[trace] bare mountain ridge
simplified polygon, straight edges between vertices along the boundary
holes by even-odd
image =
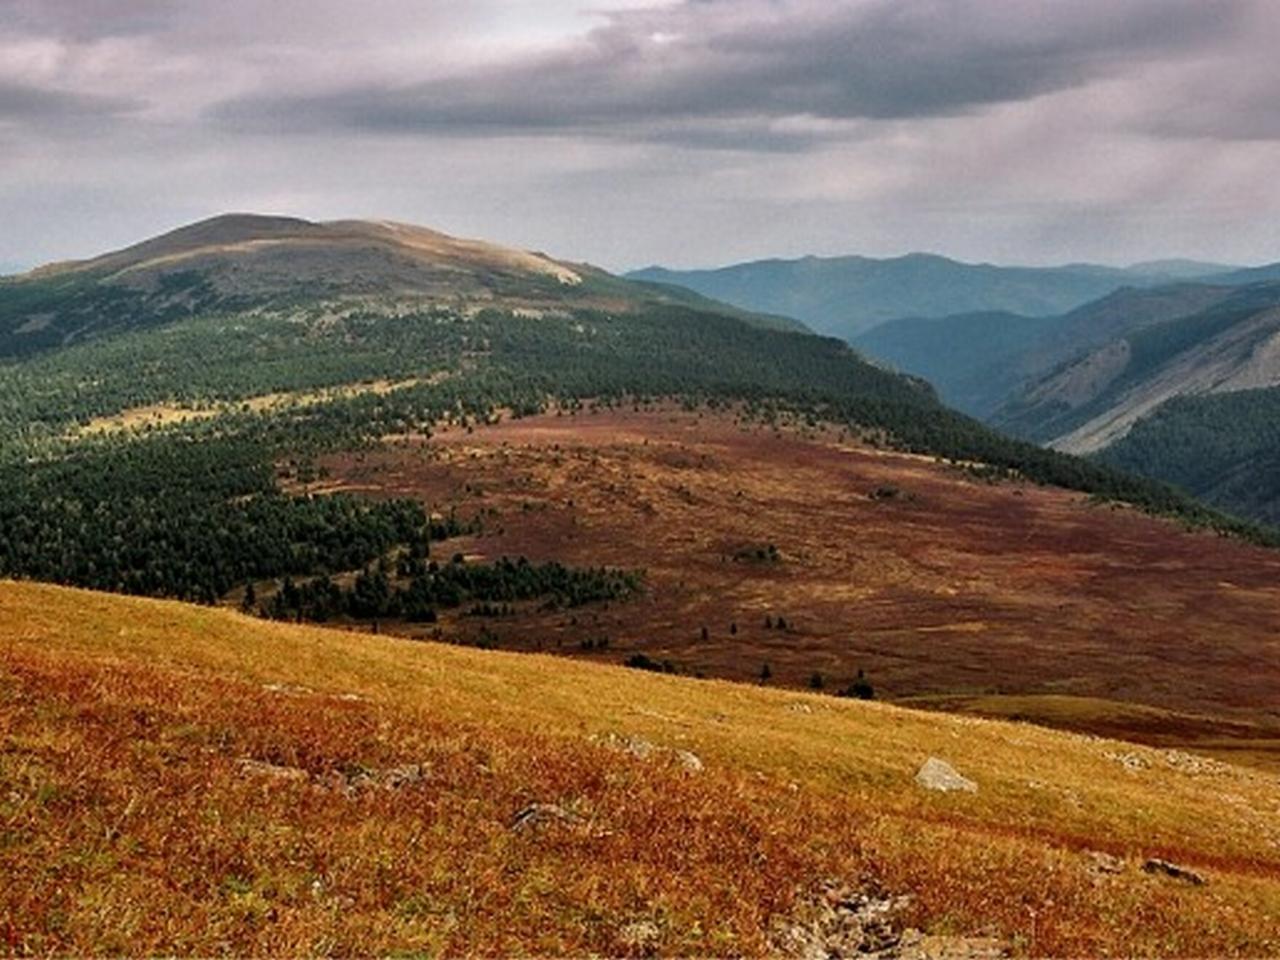
[[[290,217],[227,214],[196,223],[128,247],[85,260],[56,263],[0,281],[0,356],[29,354],[128,329],[152,327],[213,310],[287,305],[303,301],[354,300],[380,310],[406,301],[416,305],[432,302],[470,311],[488,306],[535,311],[580,308],[621,312],[656,304],[677,304],[739,319],[760,327],[804,331],[803,325],[788,319],[751,313],[682,289],[621,279],[593,266],[560,261],[542,254],[444,234],[424,227],[389,221],[350,220],[315,222]]]
[[[217,267],[215,278],[230,289],[265,283],[276,269],[290,268],[295,280],[324,279],[331,287],[365,274],[370,280],[401,280],[409,289],[429,288],[441,278],[455,284],[464,277],[505,276],[551,279],[568,287],[582,284],[582,268],[565,265],[546,256],[474,240],[459,239],[427,228],[388,221],[351,220],[316,222],[295,218],[230,213],[184,227],[126,248],[84,261],[64,262],[35,270],[33,276],[52,276],[83,271],[102,272],[113,280],[142,284],[159,273],[185,267],[194,269]]]

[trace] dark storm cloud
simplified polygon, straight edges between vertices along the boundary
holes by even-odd
[[[1204,44],[1232,28],[1244,0],[1001,0],[870,0],[843,4],[797,0],[691,0],[673,7],[611,15],[607,24],[551,53],[417,83],[358,84],[325,93],[247,96],[215,108],[219,119],[286,130],[366,129],[379,131],[485,133],[588,131],[705,145],[766,146],[776,138],[785,147],[832,133],[822,127],[777,129],[778,121],[805,117],[838,122],[947,116],[1063,90]]]

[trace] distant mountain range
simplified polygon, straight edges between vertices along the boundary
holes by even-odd
[[[1268,276],[1268,267],[1216,276],[1213,283],[1183,283],[1145,289],[1126,288],[1054,318],[1006,314],[967,314],[937,319],[905,319],[884,324],[855,339],[855,345],[868,354],[933,381],[943,399],[1005,431],[1077,454],[1094,455],[1130,470],[1179,485],[1217,507],[1269,523],[1280,523],[1280,350],[1280,282],[1251,282],[1235,287],[1228,282]]]
[[[845,338],[866,355],[932,382],[943,401],[1008,433],[1182,486],[1212,505],[1258,521],[1280,522],[1280,264],[1247,268],[1184,260],[1156,260],[1121,268],[1082,264],[1036,268],[967,264],[932,255],[916,254],[888,260],[853,257],[761,261],[702,271],[641,270],[633,277],[679,284],[747,308],[794,315],[819,332]]]
[[[628,278],[677,284],[746,309],[795,317],[819,332],[851,340],[880,323],[905,317],[928,318],[970,313],[1004,312],[1027,316],[1056,316],[1127,286],[1153,286],[1231,272],[1235,267],[1181,260],[1155,261],[1124,268],[1079,263],[1053,267],[1015,267],[965,263],[930,254],[915,253],[885,260],[856,256],[757,261],[708,270],[671,270],[655,266],[629,273]]]

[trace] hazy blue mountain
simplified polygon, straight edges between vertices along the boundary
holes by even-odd
[[[1090,349],[1084,349],[1038,378],[1030,379],[989,421],[1011,432],[1076,453],[1095,453],[1124,437],[1136,423],[1175,397],[1230,393],[1280,385],[1280,282],[1233,288],[1197,286],[1174,288],[1164,299],[1166,315],[1156,322],[1140,323],[1130,318],[1121,334]],[[1234,426],[1224,419],[1222,429],[1230,431]]]
[[[1048,331],[1057,318],[1030,317],[1006,312],[980,312],[940,318],[907,318],[881,324],[853,339],[853,345],[866,355],[929,380],[946,403],[974,416],[985,417],[994,411],[1022,381],[1021,359]]]
[[[743,308],[795,317],[822,333],[851,339],[881,322],[904,317],[927,318],[961,314],[1002,312],[1033,316],[1059,315],[1128,285],[1149,286],[1200,275],[1198,270],[1221,274],[1222,266],[1168,260],[1126,269],[1079,263],[1054,267],[1016,267],[965,263],[930,254],[915,253],[889,260],[855,256],[757,261],[708,270],[671,270],[656,266],[633,272],[628,277],[680,285]]]
[[[1212,282],[1234,285],[1240,285],[1280,280],[1280,262],[1254,267],[1237,269],[1211,277]]]
[[[1014,400],[1022,385],[1033,383],[1079,355],[1145,326],[1198,312],[1228,296],[1234,288],[1196,284],[1175,284],[1151,288],[1125,287],[1057,317],[1032,317],[1006,313],[979,313],[927,319],[910,318],[886,322],[855,338],[852,343],[868,355],[931,381],[948,403],[972,415],[987,418]],[[1022,430],[1036,436],[1039,431]]]

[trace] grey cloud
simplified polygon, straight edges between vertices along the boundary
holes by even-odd
[[[139,108],[140,104],[131,99],[62,91],[0,81],[0,121],[21,121],[26,123],[82,121],[88,118],[104,118],[127,113]]]
[[[1247,0],[1019,0],[869,0],[839,4],[806,0],[689,0],[672,8],[613,15],[602,27],[552,53],[428,82],[360,86],[309,95],[255,95],[219,105],[213,112],[223,122],[281,130],[359,129],[390,132],[486,133],[592,131],[623,137],[690,144],[789,148],[823,136],[817,131],[777,130],[778,119],[809,117],[837,121],[905,119],[963,114],[993,104],[1031,99],[1130,69],[1137,63],[1195,48],[1232,27]]]

